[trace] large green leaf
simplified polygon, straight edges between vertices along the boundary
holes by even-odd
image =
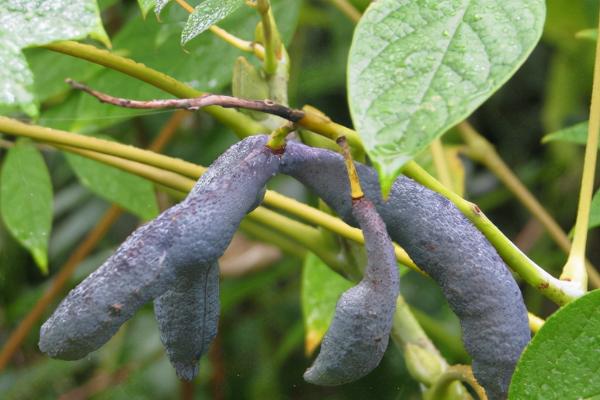
[[[4,66],[0,70],[0,105],[15,107],[19,107],[30,115],[36,115],[37,109],[32,92],[33,79],[26,62],[20,50],[27,47],[44,44],[59,40],[82,38],[89,36],[109,44],[109,40],[102,26],[97,5],[94,0],[0,0],[0,65]]]
[[[348,75],[349,102],[353,121],[365,144],[368,154],[379,171],[385,192],[404,164],[449,128],[466,117],[502,85],[525,60],[540,38],[545,17],[545,2],[541,0],[459,0],[453,1],[419,0],[411,1],[379,0],[371,3],[355,30],[349,58]]]
[[[316,256],[310,252],[305,259],[302,276],[302,307],[306,333],[305,344],[306,351],[309,355],[319,345],[329,326],[333,317],[337,301],[342,293],[351,287],[352,283],[333,271]]]
[[[77,176],[82,185],[86,187],[99,196],[109,201],[117,204],[134,214],[143,219],[148,220],[157,216],[159,211],[152,183],[140,177],[123,171],[117,168],[74,154],[65,153],[68,162]],[[106,137],[101,137],[104,139],[110,139]]]
[[[600,370],[600,290],[595,290],[559,310],[549,318],[525,350],[518,364],[510,386],[509,399],[542,399],[546,400],[555,399],[568,400],[597,398],[600,394],[600,380],[597,375]]]
[[[32,255],[37,264],[44,273],[48,271],[47,258],[47,251],[52,222],[52,185],[46,165],[42,156],[34,146],[27,141],[20,140],[9,150],[2,168],[0,184],[0,212],[7,229]]]
[[[222,20],[240,8],[243,3],[243,0],[205,0],[197,6],[189,17],[182,33],[181,40],[182,45],[184,45],[191,40],[206,30],[211,26]]]
[[[201,91],[220,92],[231,82],[234,61],[240,55],[239,51],[208,32],[200,36],[182,49],[180,43],[181,30],[188,15],[183,9],[174,5],[163,13],[161,23],[152,18],[142,19],[137,16],[128,22],[113,40],[114,51],[125,53],[128,57],[174,77]],[[68,100],[42,114],[40,123],[69,131],[91,132],[126,120],[134,116],[157,112],[125,109],[101,103],[85,93],[74,93]],[[118,72],[107,69],[103,70],[86,81],[88,85],[102,91],[121,97],[139,99],[149,99],[170,97],[165,92]],[[256,24],[259,19],[254,10],[246,7],[223,22],[222,27],[239,37],[253,37]],[[299,9],[299,2],[290,2],[286,0],[277,0],[272,2],[275,15],[280,23],[284,40],[290,40],[297,24]]]

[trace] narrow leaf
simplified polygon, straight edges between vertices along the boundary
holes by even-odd
[[[68,162],[82,184],[94,193],[112,203],[115,203],[144,220],[152,219],[158,215],[158,207],[152,183],[142,178],[96,161],[74,154],[65,153]]]
[[[509,399],[587,399],[600,394],[600,380],[597,375],[600,368],[600,359],[598,355],[600,347],[600,290],[595,290],[560,309],[548,319],[541,329],[534,337],[524,352],[518,364],[510,386]]]
[[[305,259],[302,276],[302,307],[306,333],[305,342],[305,349],[307,354],[311,354],[317,347],[320,343],[330,324],[334,314],[337,301],[341,294],[352,286],[352,283],[334,272],[316,256],[310,252]]]
[[[140,8],[143,17],[146,18],[148,12],[155,8],[156,4],[156,0],[138,0],[138,5]]]
[[[48,243],[52,222],[52,185],[46,165],[42,156],[36,148],[27,141],[20,140],[8,152],[1,172],[0,189],[0,212],[7,229],[19,243],[29,251],[42,272],[46,274],[48,270],[47,255]]]
[[[427,146],[433,140],[472,112],[510,78],[531,52],[541,36],[545,14],[545,2],[541,0],[461,0],[444,2],[425,0],[410,1],[380,0],[371,3],[356,28],[349,56],[348,77],[349,102],[353,121],[375,166],[379,170],[384,192],[388,188],[404,164]]]
[[[587,143],[588,129],[588,121],[585,121],[574,125],[557,131],[546,135],[542,139],[542,143],[547,143],[553,141],[558,141],[584,145]]]
[[[193,13],[189,17],[182,33],[181,40],[181,44],[184,45],[191,40],[218,22],[222,20],[234,12],[243,4],[243,0],[205,0],[195,8]]]

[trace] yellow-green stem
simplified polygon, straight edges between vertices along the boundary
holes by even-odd
[[[446,188],[419,167],[417,171],[419,176],[419,182],[429,188],[442,194],[450,200],[473,221],[479,228],[491,225],[494,229],[487,229],[483,232],[500,253],[508,264],[528,282],[536,287],[545,295],[559,304],[564,304],[582,295],[582,291],[565,282],[561,282],[555,279],[540,268],[523,254],[486,218],[480,218],[480,213],[473,215],[473,208],[471,203],[452,193],[448,194]],[[198,97],[201,93],[168,76],[143,65],[92,46],[84,45],[74,42],[60,42],[48,46],[50,49],[81,58],[118,70],[131,76],[142,80],[179,97]],[[336,123],[314,109],[305,108],[306,116],[298,122],[298,125],[330,138],[342,135],[347,137],[350,145],[356,149],[363,149],[362,144],[356,132],[351,129]],[[251,119],[234,110],[215,107],[207,110],[223,123],[231,127],[241,136],[245,136],[258,132],[264,132],[264,127]],[[408,166],[418,167],[415,162],[410,162]]]
[[[278,151],[284,149],[286,141],[286,136],[295,129],[295,124],[288,122],[271,133],[268,140],[267,145],[270,149]]]
[[[446,399],[452,384],[456,381],[460,381],[469,384],[473,389],[479,398],[481,400],[488,400],[484,390],[477,382],[469,366],[461,365],[455,365],[447,369],[445,373],[441,375],[430,391],[425,394],[424,398],[427,400],[433,400]]]
[[[506,263],[528,283],[537,289],[543,294],[558,304],[565,304],[585,294],[579,287],[569,282],[559,280],[555,278],[532,261],[511,242],[483,213],[476,205],[462,198],[432,177],[415,162],[411,161],[406,164],[403,170],[405,174],[420,183],[439,193],[450,200],[486,237],[494,246]]]
[[[414,379],[428,387],[434,384],[438,379],[442,373],[448,369],[448,365],[445,359],[442,357],[416,319],[403,297],[399,294],[396,304],[396,310],[394,314],[391,338],[404,354],[405,360],[409,373]],[[451,395],[447,400],[456,399],[467,399],[465,388],[459,383],[453,385]]]
[[[256,0],[256,8],[261,17],[261,24],[263,35],[263,43],[265,51],[264,62],[264,71],[269,76],[276,73],[279,56],[281,55],[281,43],[275,22],[272,13],[271,5],[269,0]]]
[[[449,168],[441,139],[437,137],[431,144],[430,148],[435,168],[438,178],[442,184],[451,190],[454,190],[454,186],[449,172]]]
[[[596,40],[596,47],[594,73],[587,141],[584,160],[584,164],[576,223],[572,247],[567,262],[564,267],[561,276],[562,279],[569,280],[580,285],[585,291],[587,288],[587,275],[585,267],[585,258],[589,219],[591,200],[592,200],[594,179],[598,147],[598,138],[600,131],[600,40]],[[600,30],[600,20],[599,25]]]
[[[345,137],[343,136],[336,140],[342,151],[349,180],[351,192],[351,196],[353,200],[363,198],[364,194],[362,190],[359,177]]]
[[[541,318],[529,312],[528,314],[528,318],[530,330],[534,333],[537,333],[545,323],[544,319]]]
[[[256,43],[244,40],[239,38],[235,36],[223,29],[213,24],[209,29],[213,34],[232,46],[242,51],[254,53],[258,58],[263,59],[264,57],[264,48]],[[194,7],[192,6],[184,0],[175,0],[178,4],[181,7],[185,10],[190,14],[194,12]]]
[[[177,97],[184,98],[201,97],[204,93],[193,88],[167,75],[132,60],[92,46],[71,41],[63,41],[42,46],[48,49],[92,62],[123,73],[145,82]],[[214,106],[202,108],[220,122],[230,127],[238,135],[243,137],[259,133],[267,133],[268,129],[251,118],[235,110]]]
[[[81,149],[87,152],[81,154],[142,176],[177,190],[184,192],[189,191],[190,185],[205,171],[204,167],[184,161],[119,143],[23,123],[15,120],[0,116],[0,132],[31,138],[35,140],[55,145]],[[264,201],[266,205],[285,211],[306,221],[322,227],[356,242],[363,244],[364,238],[361,231],[348,225],[339,219],[305,204],[272,191],[267,191]],[[421,272],[404,250],[395,244],[395,252],[399,262],[415,270]]]
[[[463,121],[457,127],[466,145],[465,151],[468,156],[474,160],[482,164],[492,172],[519,200],[545,228],[548,232],[550,236],[555,242],[564,252],[568,253],[571,248],[571,243],[567,235],[558,224],[533,195],[522,183],[501,158],[492,144],[482,135],[473,128],[467,121]],[[592,264],[586,260],[586,268],[588,273],[591,286],[596,288],[600,286],[600,274]]]
[[[361,13],[347,0],[329,0],[330,4],[331,3],[337,8],[353,22],[356,23],[361,19]]]

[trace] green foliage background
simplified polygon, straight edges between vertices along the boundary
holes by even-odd
[[[233,399],[360,399],[364,398],[405,399],[420,398],[418,384],[409,377],[400,351],[392,344],[380,366],[365,379],[337,388],[320,388],[303,382],[302,373],[312,360],[305,355],[305,328],[301,305],[304,301],[303,260],[286,254],[266,267],[239,277],[223,277],[220,334],[209,356],[203,359],[194,398]],[[597,3],[592,1],[555,0],[549,3],[543,39],[520,70],[472,116],[471,122],[493,142],[501,155],[567,231],[575,219],[583,147],[578,145],[578,134],[558,136],[542,145],[542,136],[586,119],[590,94],[594,42],[575,38],[576,32],[596,26]],[[10,366],[0,377],[0,397],[8,399],[52,399],[81,387],[92,378],[104,374],[115,380],[90,398],[97,399],[172,399],[184,392],[162,350],[150,305],[137,314],[103,349],[78,362],[55,361],[42,356],[37,349],[37,329],[32,332]],[[165,97],[163,92],[118,73],[75,59],[34,47],[23,51],[34,75],[34,91],[41,106],[39,124],[92,135],[102,134],[144,148],[155,136],[172,113],[131,111],[103,105],[86,95],[69,91],[63,80],[67,77],[83,80],[92,87],[119,96],[142,99]],[[173,3],[162,12],[160,24],[151,12],[143,19],[135,1],[100,1],[101,15],[114,50],[173,76],[200,90],[229,93],[233,63],[240,53],[206,32],[180,47],[180,35],[188,15]],[[98,164],[87,160],[78,168],[93,188],[82,186],[70,165],[83,163],[55,151],[43,151],[55,194],[47,265],[53,275],[108,206],[107,198],[133,212],[121,218],[91,256],[80,266],[71,286],[97,267],[139,222],[136,217],[151,218],[157,210],[154,195],[145,182],[133,182],[116,177],[111,191],[98,190]],[[274,0],[275,14],[293,60],[290,87],[291,105],[313,104],[344,125],[351,126],[346,99],[346,64],[354,25],[328,2],[321,0]],[[520,203],[489,172],[463,156],[462,164],[466,171],[466,198],[475,202],[514,241],[537,262],[556,274],[566,258],[546,235],[533,233],[538,227]],[[0,344],[5,340],[48,285],[48,278],[42,275],[28,252],[0,225]],[[401,289],[420,321],[450,363],[468,362],[461,344],[458,322],[449,310],[436,285],[411,271],[403,277]],[[202,112],[187,120],[164,153],[206,166],[236,140],[236,136]],[[257,16],[244,7],[220,25],[241,37],[252,38]],[[556,309],[535,290],[523,285],[527,308],[544,317]],[[271,185],[279,191],[317,205],[316,199],[293,181],[278,177]],[[591,260],[600,263],[598,230],[591,230],[588,249]],[[448,144],[461,144],[457,133],[449,132],[444,138]],[[330,298],[324,286],[309,295]],[[418,158],[423,165],[432,165],[427,152]],[[132,185],[139,187],[136,198],[127,198]],[[600,204],[597,200],[595,223],[599,226]],[[368,1],[354,0],[355,5],[362,10]],[[0,159],[6,160],[7,149],[0,149]],[[21,115],[12,109],[4,114]]]

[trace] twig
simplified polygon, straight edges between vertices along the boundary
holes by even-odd
[[[81,90],[97,98],[100,102],[126,108],[141,109],[183,109],[194,111],[209,106],[220,106],[226,108],[239,108],[257,111],[275,115],[292,122],[297,122],[306,116],[304,111],[290,108],[276,103],[270,100],[248,100],[225,95],[205,94],[199,97],[187,99],[167,99],[143,101],[115,97],[95,90],[71,79],[65,81],[75,89]]]

